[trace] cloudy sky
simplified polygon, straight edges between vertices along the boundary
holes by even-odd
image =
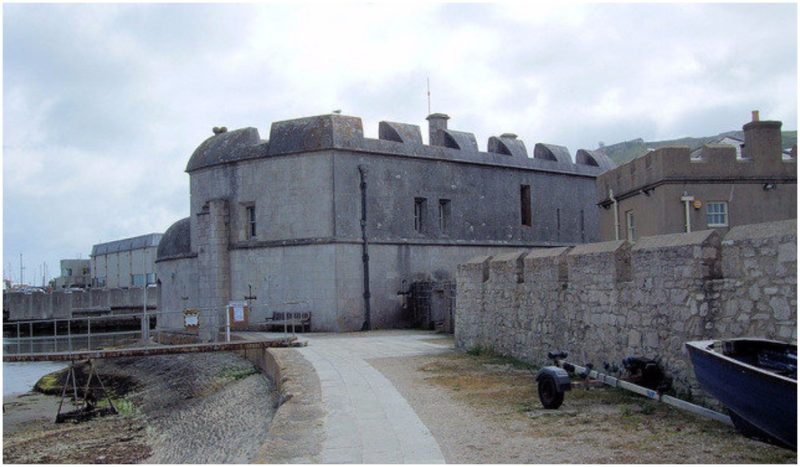
[[[474,132],[483,151],[488,137],[506,132],[518,133],[531,151],[536,141],[565,145],[572,151],[641,137],[648,140],[711,135],[740,128],[757,108],[764,119],[783,120],[785,129],[797,129],[797,7],[792,4],[579,5],[540,8],[523,4],[316,4],[300,5],[3,5],[3,276],[19,280],[19,253],[23,253],[28,282],[45,261],[52,276],[58,275],[58,259],[89,255],[92,244],[153,232],[162,232],[174,221],[188,215],[188,175],[182,170],[195,147],[211,134],[212,126],[255,126],[266,140],[272,121],[332,112],[334,108],[363,119],[366,136],[375,138],[380,119],[414,123],[426,128],[426,77],[430,77],[433,111],[450,114],[450,128]]]

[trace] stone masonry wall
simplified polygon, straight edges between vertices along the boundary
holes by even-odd
[[[224,321],[225,308],[230,298],[230,266],[228,245],[229,231],[229,206],[227,201],[223,199],[209,200],[198,218],[197,247],[197,279],[198,307],[201,311],[213,313],[217,322],[211,326],[220,326]],[[203,339],[212,339],[214,334],[207,327],[204,331]]]
[[[796,271],[796,220],[734,227],[723,239],[713,230],[641,238],[635,245],[622,241],[585,244],[571,248],[539,249],[475,258],[458,266],[455,323],[456,346],[466,350],[477,347],[512,356],[536,365],[548,365],[546,354],[551,350],[565,350],[576,363],[621,362],[624,357],[633,355],[659,359],[680,393],[703,399],[682,344],[687,341],[714,338],[751,336],[795,341],[797,296]]]

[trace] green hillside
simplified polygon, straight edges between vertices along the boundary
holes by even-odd
[[[647,142],[639,138],[624,142],[604,146],[597,149],[601,150],[619,165],[629,161],[644,154],[650,149],[655,149],[666,146],[681,145],[689,146],[693,150],[721,136],[728,136],[740,139],[744,138],[743,131],[732,131],[713,136],[695,138],[691,137],[686,137],[677,139],[669,140]],[[797,144],[797,131],[782,131],[782,147],[789,148]]]

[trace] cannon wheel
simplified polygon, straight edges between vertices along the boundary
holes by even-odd
[[[538,385],[538,392],[540,401],[545,409],[558,409],[562,404],[564,400],[564,391],[559,391],[555,379],[549,375],[543,375],[539,378]]]

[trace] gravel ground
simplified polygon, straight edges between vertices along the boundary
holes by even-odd
[[[796,463],[796,453],[743,437],[724,425],[692,416],[666,406],[613,389],[576,389],[567,395],[564,405],[557,411],[541,409],[530,370],[515,366],[506,359],[482,356],[472,356],[454,352],[441,355],[375,359],[368,361],[389,379],[406,399],[436,438],[448,463],[788,463]]]
[[[151,463],[245,463],[252,460],[265,440],[274,411],[274,390],[269,380],[255,369],[251,363],[232,353],[208,353],[107,360],[98,364],[100,374],[132,377],[136,384],[124,397],[130,408],[125,415],[100,417],[77,425],[52,423],[52,414],[46,419],[34,417],[31,410],[27,420],[17,420],[7,431],[5,424],[13,418],[4,416],[4,461],[23,463],[103,462],[114,463],[142,462]],[[98,447],[111,453],[98,455]],[[8,405],[7,410],[23,409]],[[70,433],[82,439],[68,438]]]

